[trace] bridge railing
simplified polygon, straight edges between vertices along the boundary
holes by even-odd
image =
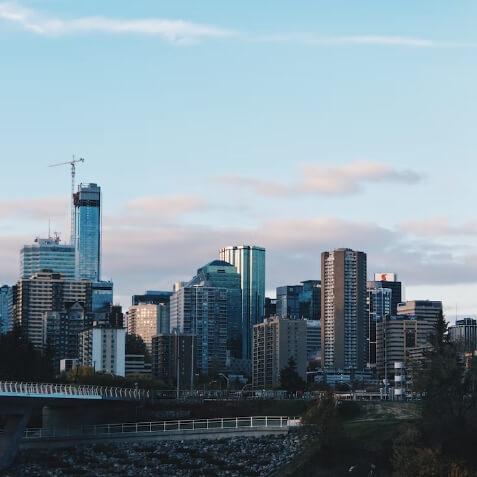
[[[149,397],[149,391],[141,389],[99,386],[89,385],[62,384],[54,383],[33,383],[6,381],[0,381],[0,395],[15,395],[22,394],[27,395],[42,396],[81,397],[98,397],[106,399],[135,400],[145,399]]]
[[[218,418],[210,419],[164,421],[130,423],[106,424],[83,426],[78,428],[64,429],[56,429],[30,428],[25,431],[24,439],[43,439],[59,437],[84,437],[88,436],[93,437],[114,437],[129,434],[173,433],[203,430],[208,430],[239,429],[244,430],[253,428],[258,429],[275,428],[287,428],[299,425],[299,419],[284,416],[252,416],[248,417]]]

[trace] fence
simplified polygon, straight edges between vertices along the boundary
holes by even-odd
[[[25,397],[38,397],[79,398],[92,398],[126,400],[139,400],[149,398],[149,391],[140,389],[84,385],[37,383],[12,382],[0,381],[0,396],[4,396],[13,395],[11,396],[25,395]]]
[[[214,430],[219,431],[225,429],[239,429],[243,430],[252,429],[265,429],[269,428],[280,429],[285,429],[299,425],[299,420],[295,418],[291,418],[284,416],[254,416],[252,417],[242,417],[209,419],[164,421],[131,423],[105,424],[87,426],[83,426],[79,428],[65,429],[52,429],[34,428],[26,429],[24,436],[25,440],[32,439],[45,439],[59,437],[82,437],[87,436],[96,437],[115,437],[127,434],[160,433],[173,433],[202,430]]]

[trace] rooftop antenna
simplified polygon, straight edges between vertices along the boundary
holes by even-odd
[[[48,167],[54,167],[62,165],[71,165],[71,213],[70,236],[70,243],[75,246],[74,237],[74,201],[73,197],[75,185],[75,163],[84,162],[84,158],[75,159],[74,154],[71,161],[51,165]]]

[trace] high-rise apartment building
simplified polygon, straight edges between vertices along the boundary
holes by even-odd
[[[78,302],[83,308],[86,314],[91,313],[92,307],[92,285],[90,281],[84,280],[66,280],[64,275],[47,271],[41,271],[28,278],[22,278],[17,283],[15,311],[15,320],[21,327],[24,334],[35,347],[42,349],[43,345],[43,317],[46,312],[53,311],[63,312],[72,304]]]
[[[159,326],[160,333],[168,334],[170,331],[170,298],[173,292],[167,291],[155,291],[149,290],[141,295],[132,295],[132,304],[133,306],[141,304],[152,304],[158,306]]]
[[[253,331],[253,326],[258,323],[262,322],[264,318],[265,288],[265,249],[261,247],[255,246],[244,245],[242,246],[229,246],[220,250],[219,256],[220,260],[227,262],[235,266],[241,278],[242,300],[242,357],[248,359],[252,359]]]
[[[194,375],[196,368],[197,353],[193,350],[197,348],[195,335],[163,334],[158,334],[152,338],[152,373],[155,378],[171,384],[175,382],[179,389],[193,389]]]
[[[48,311],[44,313],[43,320],[43,342],[44,346],[49,346],[53,352],[53,360],[56,373],[60,368],[60,361],[64,359],[71,360],[77,360],[79,355],[78,343],[80,331],[92,325],[91,316],[86,315],[82,306],[77,302],[66,305],[66,309],[62,311]]]
[[[33,244],[23,246],[20,252],[20,278],[29,278],[36,273],[46,269],[56,273],[64,274],[65,278],[71,280],[75,280],[75,250],[73,245],[69,244],[61,244],[59,236],[46,238],[36,238]]]
[[[14,288],[7,285],[3,285],[0,289],[0,333],[6,333],[12,329],[13,325],[13,308],[14,292]]]
[[[73,199],[75,209],[74,226],[74,242],[76,253],[77,278],[82,279],[87,279],[96,282],[101,281],[101,192],[101,188],[93,183],[90,184],[79,184],[78,191],[74,194]]]
[[[194,352],[198,370],[203,375],[225,369],[226,365],[227,333],[227,288],[222,288],[195,286],[184,286],[175,290],[171,297],[170,308],[170,323],[171,333],[195,335],[197,348]]]
[[[307,353],[307,361],[315,361],[321,358],[321,320],[305,320],[306,324],[307,332],[307,347],[306,345]]]
[[[252,377],[253,386],[260,389],[271,386],[280,386],[280,371],[287,366],[289,358],[293,358],[296,364],[296,371],[306,383],[307,345],[307,328],[305,320],[290,320],[277,318],[267,319],[263,322],[254,326],[253,333],[253,344]]]
[[[161,324],[159,315],[160,305],[148,304],[138,304],[140,305],[130,306],[128,310],[128,334],[140,336],[143,340],[149,352],[152,350],[152,337],[159,333],[169,332],[169,330],[161,330]]]
[[[92,367],[96,371],[121,376],[125,376],[125,334],[126,330],[123,328],[116,328],[105,326],[96,326],[84,330],[79,333],[79,365]]]
[[[461,352],[466,352],[470,353],[477,350],[477,320],[470,318],[465,318],[458,320],[456,320],[455,325],[449,327],[449,336],[451,341],[457,344],[458,347]]]
[[[194,286],[218,288],[225,288],[227,292],[227,350],[232,358],[242,358],[242,332],[243,328],[242,317],[242,302],[241,279],[235,267],[227,262],[219,260],[214,260],[198,269],[196,276],[189,282],[187,286]]]
[[[366,340],[367,328],[366,305],[366,253],[343,248],[330,252],[322,252],[321,267],[322,278],[321,282],[322,298],[321,304],[322,308],[321,316],[322,366],[328,369],[361,369],[365,367],[367,352]]]

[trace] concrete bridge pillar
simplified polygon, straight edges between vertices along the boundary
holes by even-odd
[[[0,470],[6,469],[7,467],[11,465],[17,454],[19,446],[24,434],[27,425],[30,418],[32,409],[30,408],[0,408],[0,415],[6,416],[6,422],[2,434],[0,434]]]

